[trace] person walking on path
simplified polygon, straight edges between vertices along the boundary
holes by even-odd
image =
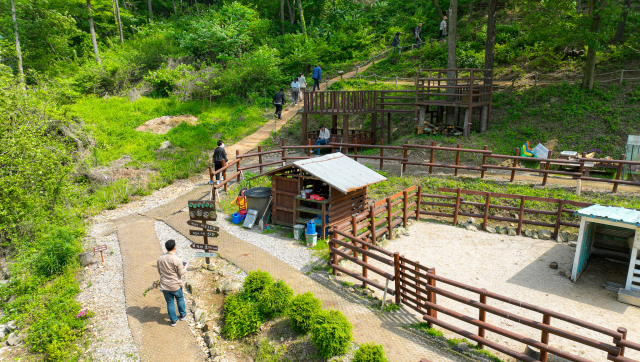
[[[422,22],[420,22],[416,28],[414,30],[414,36],[416,43],[416,48],[418,48],[419,49],[422,43],[421,34],[422,26]]]
[[[183,263],[175,254],[177,248],[175,240],[171,239],[165,242],[166,253],[160,256],[157,260],[157,268],[160,275],[160,283],[159,287],[163,294],[167,304],[167,308],[172,328],[176,325],[179,320],[181,321],[185,319],[187,315],[183,293],[183,283],[181,279],[186,272],[186,267],[187,263]],[[178,306],[179,316],[176,313],[174,299]]]
[[[291,84],[291,91],[292,105],[297,106],[300,87],[300,85],[298,79],[299,78],[294,78],[293,82]]]
[[[306,83],[306,78],[305,78],[303,73],[300,73],[298,80],[300,87],[299,101],[302,102],[304,101],[304,94],[306,91],[307,84]]]
[[[447,21],[446,23],[447,18],[448,17],[444,16],[440,24],[438,41],[444,38],[447,33]]]
[[[327,129],[322,125],[321,124],[319,131],[319,135],[317,140],[314,145],[324,145],[328,144],[331,136],[330,135],[330,131]],[[316,148],[316,152],[319,157],[320,154],[320,148]]]
[[[283,88],[280,88],[280,91],[274,95],[273,100],[273,102],[272,102],[276,109],[275,114],[275,115],[279,121],[281,119],[282,107],[286,104],[286,100],[285,96],[283,92]]]
[[[321,67],[318,65],[313,69],[312,78],[314,82],[313,89],[314,93],[317,85],[318,90],[320,90],[321,73]]]
[[[217,140],[217,147],[214,151],[213,155],[214,167],[215,171],[217,171],[223,167],[223,159],[225,163],[228,162],[227,156],[226,152],[224,148],[225,146],[222,140]],[[219,184],[220,180],[220,173],[216,173],[215,178],[216,176],[216,184]]]
[[[399,40],[400,32],[398,32],[396,33],[391,45],[394,47],[394,53],[397,49],[397,53],[401,55],[400,39]]]

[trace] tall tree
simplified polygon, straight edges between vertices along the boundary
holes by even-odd
[[[173,8],[175,16],[177,17],[177,10],[175,0],[172,0]]]
[[[149,16],[150,21],[153,21],[154,15],[153,11],[152,0],[148,0],[148,4]]]
[[[437,12],[440,19],[441,20],[442,20],[444,16],[442,12],[441,8],[438,2],[438,0],[431,0],[433,4],[436,9]]]
[[[624,39],[624,32],[629,11],[631,4],[631,0],[624,0],[624,7],[622,11],[620,20],[617,25],[615,35],[612,41],[614,44],[618,44],[623,43]]]
[[[458,0],[451,0],[449,10],[448,38],[447,67],[449,69],[457,69],[457,59],[456,55],[457,45],[457,16]],[[455,117],[455,107],[446,107],[446,125],[454,125],[456,120]],[[456,71],[449,71],[447,74],[447,78],[456,78]],[[455,93],[455,88],[448,88],[446,93]],[[446,81],[449,86],[455,85],[455,81]],[[448,97],[451,99],[454,97]]]
[[[590,0],[588,12],[588,15],[591,19],[591,37],[588,48],[586,61],[582,83],[582,88],[593,89],[595,81],[596,54],[600,44],[598,37],[601,27],[602,18],[600,12],[605,6],[606,0]]]
[[[87,0],[87,6],[89,17],[89,24],[92,43],[96,60],[100,66],[102,66],[96,35],[91,6],[91,0]]]
[[[295,4],[296,0],[293,0],[293,7],[291,4],[290,0],[287,0],[287,8],[288,8],[290,24],[293,26],[295,22]]]
[[[489,0],[488,9],[488,16],[486,38],[485,56],[484,69],[493,69],[494,63],[495,44],[496,28],[497,1],[498,0]],[[489,73],[485,74],[485,78],[489,76]]]
[[[303,0],[298,0],[298,5],[300,16],[301,25],[302,31],[305,36],[305,38],[307,37],[305,20],[304,18],[302,5],[301,2]]]
[[[119,0],[114,0],[115,8],[115,16],[116,16],[119,33],[119,36],[121,44],[125,43],[124,42],[123,33],[123,29],[121,20],[119,4]]]
[[[24,83],[24,75],[22,58],[21,49],[19,38],[19,31],[17,21],[16,11],[15,4],[15,0],[11,0],[11,8],[12,20],[14,28],[15,42],[16,50],[18,61],[18,71],[21,84]]]
[[[195,5],[197,12],[198,19],[200,16],[199,8],[197,0],[194,0]]]
[[[281,31],[284,36],[285,30],[285,25],[284,6],[284,0],[281,0],[280,3],[280,12],[281,30]]]
[[[474,1],[472,0],[470,0],[470,4],[468,21],[469,25],[472,21],[474,8]]]

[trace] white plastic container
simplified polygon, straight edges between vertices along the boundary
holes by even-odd
[[[301,241],[304,236],[305,232],[305,225],[298,224],[294,226],[294,239],[299,241],[300,239]]]

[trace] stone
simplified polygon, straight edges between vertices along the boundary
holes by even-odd
[[[235,346],[233,345],[229,345],[228,348],[230,350],[234,350],[235,348]]]
[[[459,342],[457,346],[459,350],[463,352],[467,352],[469,349],[469,347],[467,343],[465,342]]]
[[[515,226],[514,223],[509,223],[509,226],[514,227]],[[512,217],[516,217],[515,212],[514,214],[513,212]]]
[[[217,334],[220,334],[221,332],[221,330],[219,326],[214,326],[216,325],[212,326],[212,331]]]
[[[525,229],[524,232],[524,236],[528,237],[532,237],[533,235],[533,234],[532,230],[528,229]]]
[[[348,290],[349,292],[354,293],[355,291],[356,290],[352,287],[351,286]]]
[[[197,305],[195,301],[196,300],[192,301],[189,307],[190,311],[195,314],[195,312],[197,309]]]
[[[465,227],[467,230],[474,231],[478,231],[477,227],[475,225],[469,224]]]
[[[93,263],[93,251],[85,251],[79,255],[79,260],[82,267],[84,267]]]
[[[20,340],[20,337],[14,333],[11,333],[7,338],[7,345],[12,346],[14,346],[18,344]]]
[[[197,321],[197,323],[201,324],[201,325],[206,323],[208,318],[207,313],[203,312],[201,316]]]
[[[558,269],[558,263],[554,261],[550,263],[549,266],[552,269]]]
[[[505,227],[501,228],[498,231],[499,234],[506,235],[507,233],[507,228],[503,228]]]
[[[186,281],[185,284],[185,286],[189,294],[193,294],[193,290],[194,290],[193,284],[190,281]]]
[[[575,247],[577,246],[577,242],[573,241],[569,241],[568,244],[570,247]]]
[[[0,288],[5,286],[9,284],[10,282],[10,280],[0,280]]]
[[[532,238],[535,239],[539,239],[539,236],[537,231],[533,231],[533,233]]]
[[[218,357],[222,355],[222,351],[219,348],[215,347],[210,347],[209,350],[211,357],[214,358]]]
[[[553,234],[549,231],[545,229],[542,229],[538,231],[538,235],[540,239],[545,240],[550,240],[552,235]]]
[[[220,355],[216,356],[218,357],[213,358],[213,360],[211,361],[216,362],[221,362],[223,361],[223,357]]]
[[[169,140],[165,140],[167,141],[162,142],[159,148],[159,150],[163,150],[171,147],[172,145],[170,141]]]
[[[562,232],[558,234],[557,241],[560,242],[566,242],[568,241],[568,237],[567,233]]]
[[[204,313],[205,312],[198,308],[195,312],[194,314],[194,318],[196,321],[200,320],[202,316]]]
[[[512,228],[508,228],[507,233],[510,236],[516,236],[517,234],[517,233],[516,229]]]
[[[342,275],[342,273],[341,272],[337,272],[336,275],[337,277],[341,277]]]
[[[6,324],[6,329],[8,332],[12,332],[17,330],[18,329],[14,321],[9,321],[7,325]]]
[[[220,288],[224,294],[229,294],[237,292],[242,288],[242,284],[239,282],[231,280],[226,280],[228,281],[223,282]]]
[[[208,332],[212,330],[211,326],[212,325],[208,322],[201,325],[201,331],[204,332]]]
[[[214,264],[207,264],[205,268],[210,271],[215,271],[216,269],[216,265]]]
[[[204,336],[204,341],[208,348],[210,348],[214,346],[216,339],[211,333],[205,333]]]
[[[470,224],[475,224],[475,219],[473,217],[469,217],[468,222]]]
[[[364,289],[362,292],[363,295],[365,296],[369,296],[371,295],[371,291],[367,289]]]
[[[488,226],[487,225],[486,231],[493,234],[497,233],[497,232],[496,228],[495,228]]]
[[[571,242],[577,242],[578,236],[577,234],[568,234],[568,241]]]

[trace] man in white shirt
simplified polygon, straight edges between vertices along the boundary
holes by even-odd
[[[448,17],[444,16],[443,19],[440,24],[439,35],[438,40],[443,39],[446,34],[447,36],[447,29],[446,31],[447,23],[446,21]]]
[[[331,136],[330,135],[330,131],[323,126],[320,126],[319,135],[317,140],[314,145],[324,145],[328,144]],[[320,154],[320,148],[316,148],[316,152],[319,157]]]

